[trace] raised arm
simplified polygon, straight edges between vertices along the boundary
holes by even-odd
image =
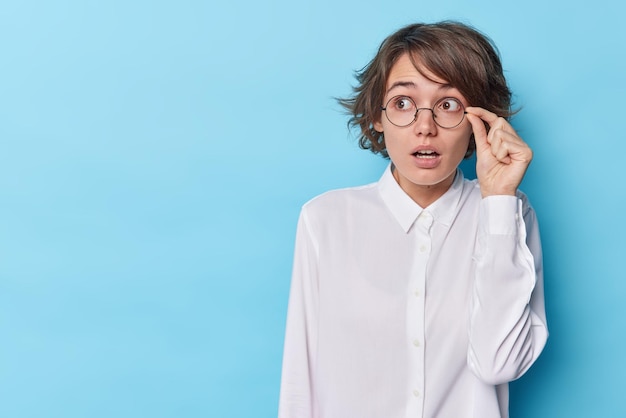
[[[528,203],[525,196],[516,191],[532,158],[532,152],[507,121],[481,108],[468,108],[468,118],[474,129],[477,148],[477,173],[483,198],[480,209],[478,239],[475,252],[476,268],[470,322],[470,344],[468,354],[468,366],[483,381],[490,384],[499,384],[511,381],[521,376],[535,361],[545,345],[548,335],[544,305],[542,253],[538,225],[535,213]],[[488,133],[484,121],[490,128]]]

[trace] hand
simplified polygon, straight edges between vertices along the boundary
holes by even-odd
[[[467,117],[472,126],[475,138],[477,159],[476,172],[483,197],[494,195],[515,195],[518,187],[533,157],[532,151],[505,119],[480,107],[467,107]],[[490,126],[488,134],[485,126],[485,122]]]

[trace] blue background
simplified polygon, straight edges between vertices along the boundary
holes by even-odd
[[[187,0],[169,1],[28,0],[0,5],[0,417],[272,417],[276,416],[285,318],[296,220],[302,203],[325,190],[377,181],[387,162],[359,149],[346,127],[346,117],[332,98],[350,93],[354,71],[369,62],[383,38],[406,23],[453,18],[469,22],[492,37],[500,49],[517,105],[523,108],[513,123],[536,152],[523,186],[540,216],[545,254],[547,310],[551,335],[546,351],[528,374],[512,385],[511,417],[626,417],[623,392],[626,310],[623,266],[626,204],[623,182],[626,76],[624,7],[616,1],[577,2],[417,1],[247,1],[215,2]]]

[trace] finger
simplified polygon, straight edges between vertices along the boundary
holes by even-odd
[[[490,141],[492,154],[500,161],[507,164],[513,161],[520,161],[529,162],[532,158],[532,151],[529,146],[516,135],[500,129],[496,129]]]
[[[467,118],[471,125],[474,135],[476,146],[479,151],[484,149],[489,148],[488,136],[487,131],[485,124],[482,119],[477,116],[473,114],[468,113]]]
[[[494,113],[480,107],[468,107],[465,109],[468,114],[474,115],[478,117],[489,124],[489,126],[493,126],[500,117]]]
[[[501,117],[494,113],[482,108],[478,107],[467,107],[465,111],[469,114],[476,115],[488,124],[491,129],[498,127],[506,130],[511,132],[515,132],[515,131],[505,118]]]
[[[506,142],[501,139],[503,138],[498,137],[491,140],[491,151],[493,156],[499,161],[506,164],[511,164],[510,152]]]

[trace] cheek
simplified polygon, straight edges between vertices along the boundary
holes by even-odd
[[[469,145],[473,132],[471,125],[470,126],[468,122],[468,125],[465,131],[462,135],[462,139],[461,141],[465,148],[466,150]]]
[[[404,144],[410,139],[410,134],[408,138],[406,129],[396,127],[392,125],[383,123],[381,126],[386,145],[398,148]]]
[[[471,129],[465,133],[461,136],[460,136],[456,142],[454,151],[455,155],[460,155],[462,160],[462,158],[464,158],[468,150],[472,131],[471,132]]]
[[[406,141],[404,141],[396,135],[395,136],[393,130],[386,129],[384,135],[385,147],[387,152],[389,156],[392,161],[398,159],[401,155],[406,154],[406,146],[402,144]]]

